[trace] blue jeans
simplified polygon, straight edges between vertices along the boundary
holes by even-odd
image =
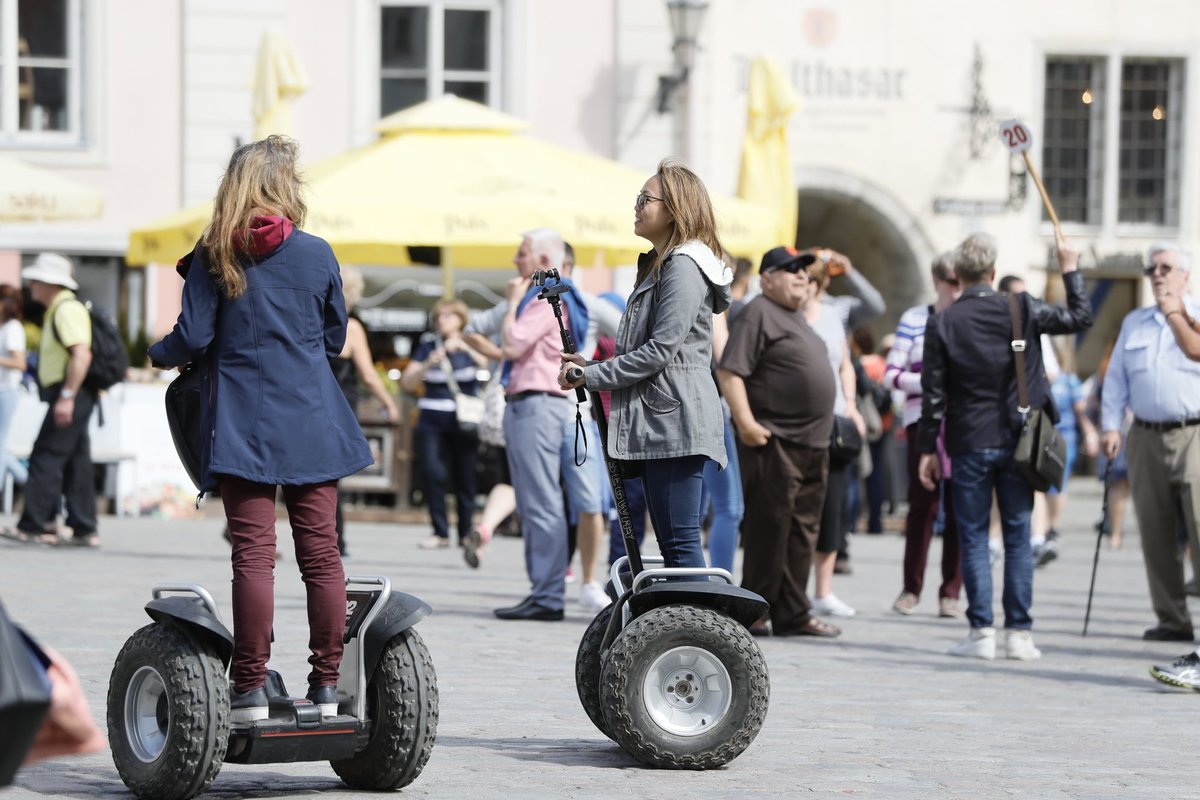
[[[645,462],[643,480],[647,507],[666,567],[706,567],[700,536],[700,513],[703,484],[703,469],[708,457],[697,455],[674,458],[649,460]]]
[[[1032,629],[1032,621],[1029,612],[1032,601],[1033,566],[1030,543],[1030,522],[1034,493],[1029,483],[1016,472],[1013,463],[1014,445],[1004,448],[986,448],[953,456],[952,496],[960,543],[963,578],[968,602],[967,617],[972,628],[993,627],[992,601],[993,597],[992,574],[988,549],[988,532],[992,497],[994,490],[1002,523],[1005,554],[1004,565],[1003,607],[1006,629]]]
[[[26,467],[8,452],[6,442],[7,436],[18,400],[18,390],[14,389],[0,390],[0,485],[3,484],[5,473],[11,472],[15,483],[20,485],[25,483],[28,477]]]
[[[732,572],[738,543],[738,534],[744,511],[741,477],[733,428],[727,419],[725,425],[725,446],[728,457],[727,466],[722,471],[715,461],[708,460],[703,467],[703,484],[705,497],[701,508],[706,511],[711,500],[713,515],[708,544],[711,565]]]

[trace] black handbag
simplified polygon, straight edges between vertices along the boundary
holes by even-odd
[[[179,374],[167,388],[165,396],[166,415],[175,448],[186,472],[198,490],[202,490],[202,460],[204,436],[201,408],[203,372],[207,362],[184,364]]]
[[[842,466],[850,463],[857,459],[863,446],[863,439],[852,419],[838,415],[834,415],[834,423],[832,428],[829,458],[831,466]]]
[[[51,686],[47,672],[50,662],[45,653],[8,618],[0,603],[0,787],[11,784],[16,772],[23,762],[43,722],[51,702]]]
[[[1022,427],[1014,453],[1014,464],[1017,470],[1030,484],[1035,491],[1044,492],[1051,488],[1061,488],[1064,479],[1066,460],[1066,444],[1044,408],[1030,409],[1024,364],[1025,341],[1021,338],[1020,317],[1015,297],[1011,293],[1008,297],[1013,330],[1012,347],[1014,354],[1017,377],[1018,395],[1018,410],[1022,415]]]

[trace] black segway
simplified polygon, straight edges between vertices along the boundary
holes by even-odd
[[[763,654],[747,628],[768,612],[768,604],[761,596],[736,586],[729,571],[716,568],[666,568],[661,557],[641,557],[632,524],[620,463],[606,455],[607,429],[598,394],[591,398],[627,555],[612,565],[609,591],[615,602],[597,614],[583,635],[576,657],[576,687],[583,708],[597,728],[640,762],[656,768],[707,769],[723,766],[745,751],[761,729],[769,704],[769,678]],[[535,273],[533,282],[543,288],[539,296],[551,304],[557,320],[565,352],[576,353],[575,344],[563,321],[560,296],[567,290],[555,269]],[[580,403],[588,398],[581,386],[575,390]]]
[[[120,652],[113,667],[107,701],[108,731],[114,762],[125,785],[138,797],[153,800],[189,800],[207,790],[225,762],[249,764],[327,760],[348,787],[365,790],[393,790],[409,784],[419,775],[431,754],[439,715],[436,677],[429,651],[413,627],[432,612],[428,605],[414,596],[392,591],[389,579],[380,577],[348,577],[344,654],[338,684],[339,715],[325,718],[309,699],[290,697],[278,672],[268,673],[269,719],[245,723],[231,723],[227,671],[233,650],[233,637],[221,620],[213,598],[201,585],[186,583],[157,585],[145,610],[154,622],[133,633]]]

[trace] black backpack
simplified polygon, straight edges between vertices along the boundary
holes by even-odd
[[[92,360],[83,384],[96,391],[105,390],[124,380],[129,366],[129,359],[124,340],[113,318],[109,314],[88,302],[83,304],[89,313],[92,332]],[[55,337],[61,342],[55,320]]]

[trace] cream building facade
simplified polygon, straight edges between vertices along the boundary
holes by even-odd
[[[0,0],[0,151],[98,187],[106,194],[103,217],[82,222],[0,224],[0,280],[14,281],[21,261],[44,248],[80,256],[84,289],[122,312],[131,331],[161,332],[172,322],[179,286],[168,265],[132,270],[121,262],[129,230],[212,195],[231,149],[251,137],[250,84],[259,41],[268,29],[284,33],[308,76],[309,89],[295,101],[295,131],[307,159],[317,160],[369,141],[381,114],[447,91],[476,99],[531,121],[531,135],[650,171],[663,155],[683,155],[717,192],[734,192],[744,129],[748,66],[759,55],[780,63],[803,104],[790,126],[794,184],[799,195],[798,244],[824,244],[846,251],[890,301],[884,330],[906,306],[929,298],[927,263],[975,230],[988,230],[1000,240],[1000,272],[1026,275],[1039,292],[1050,260],[1051,230],[1021,160],[1008,155],[996,132],[997,121],[1018,116],[1035,134],[1032,156],[1095,280],[1105,337],[1123,312],[1141,301],[1140,258],[1150,241],[1175,238],[1194,251],[1197,244],[1197,172],[1186,134],[1200,126],[1200,98],[1187,77],[1200,48],[1200,21],[1183,0],[964,3],[947,0],[710,0],[681,110],[673,97],[660,114],[659,77],[675,73],[666,3],[655,0],[20,0]],[[397,192],[421,191],[397,177]]]

